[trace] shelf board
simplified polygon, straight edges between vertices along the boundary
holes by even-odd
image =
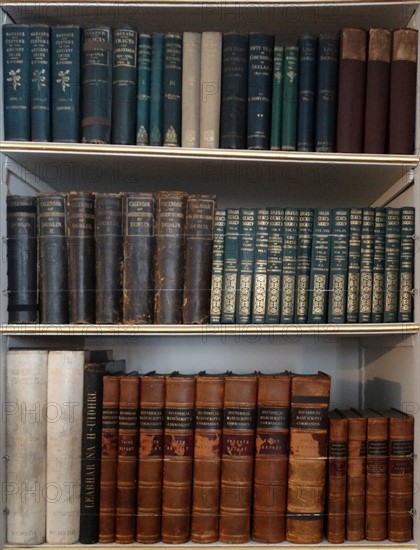
[[[371,549],[379,550],[383,549],[390,550],[417,550],[418,546],[411,542],[407,543],[394,544],[388,541],[377,543],[371,543],[364,541],[357,543],[330,544],[325,541],[323,543],[315,545],[309,544],[301,545],[284,542],[279,544],[257,544],[252,542],[240,545],[216,543],[212,544],[202,544],[188,543],[181,545],[170,545],[162,543],[150,544],[141,544],[137,543],[126,545],[108,544],[104,545],[98,544],[93,545],[95,549],[120,550],[124,547],[134,547],[147,548],[151,550],[158,548],[170,548],[174,550],[185,550],[186,547],[195,548],[204,548],[208,549],[217,548],[225,548],[231,550],[261,550],[265,548],[293,548],[293,550],[305,550],[323,547],[333,550],[359,550],[363,549],[367,550]],[[85,549],[89,547],[88,545],[77,544],[56,546],[58,545],[41,544],[41,545],[32,546],[32,548],[47,548],[50,550],[59,550],[63,548],[67,548],[77,550]],[[5,544],[4,548],[12,548],[15,550],[27,550],[27,547],[22,547]]]

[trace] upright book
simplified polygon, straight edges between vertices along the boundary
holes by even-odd
[[[329,284],[330,295],[328,301],[328,323],[344,323],[346,319],[346,301],[348,270],[349,225],[350,210],[345,208],[335,208],[332,213],[332,235],[330,265]]]
[[[200,147],[200,121],[201,89],[201,57],[202,37],[201,33],[191,32],[183,32],[183,39],[182,85],[182,136],[181,143],[182,147]]]
[[[251,322],[253,299],[253,284],[254,276],[256,228],[257,222],[255,209],[240,209],[240,220],[238,246],[239,246],[238,269],[237,284],[236,317],[236,322],[242,324],[247,324]]]
[[[299,212],[298,233],[297,256],[297,274],[296,279],[297,287],[296,291],[295,318],[296,323],[307,323],[309,300],[309,293],[311,261],[313,230],[314,213],[311,208],[301,208]]]
[[[224,260],[225,227],[226,225],[226,210],[216,210],[215,214],[214,229],[214,236],[212,258],[212,275],[211,284],[210,307],[210,323],[220,323],[222,310],[222,290],[223,282]]]
[[[271,127],[271,139],[270,146],[271,150],[281,150],[281,134],[282,120],[283,98],[284,61],[284,47],[276,43],[275,42],[273,60],[273,79],[272,102]]]
[[[280,208],[272,207],[269,211],[268,254],[267,257],[267,287],[266,310],[265,322],[275,324],[279,323],[280,317],[281,289],[283,258],[284,228],[284,209]]]
[[[415,207],[401,207],[401,234],[400,257],[399,280],[399,294],[398,321],[405,322],[411,322],[413,319],[413,299],[414,277],[414,265],[415,243],[414,239],[415,233]]]
[[[255,256],[255,263],[252,294],[252,317],[251,319],[253,324],[260,324],[264,323],[266,308],[267,286],[267,270],[268,248],[269,216],[269,209],[257,209],[256,216]]]
[[[220,124],[221,84],[222,50],[222,33],[206,31],[202,33],[201,56],[201,83],[200,88],[201,92],[200,105],[200,147],[207,148],[219,148]]]
[[[150,115],[150,126],[149,145],[158,146],[162,145],[163,141],[163,66],[164,44],[164,35],[161,33],[153,33],[152,40],[151,80]]]
[[[348,270],[347,281],[347,287],[346,310],[347,308],[346,319],[346,323],[356,323],[358,320],[360,276],[360,252],[361,238],[362,218],[363,214],[361,208],[350,208],[349,233]]]
[[[385,247],[385,228],[386,216],[384,208],[375,208],[374,244],[373,263],[372,296],[372,322],[377,323],[382,322],[383,318],[384,294],[385,289],[384,285]]]
[[[178,33],[166,33],[164,38],[163,77],[163,145],[172,147],[181,145],[181,141],[182,91],[182,35]]]
[[[145,33],[140,33],[138,37],[137,64],[137,90],[136,121],[136,145],[148,145],[150,133],[150,113],[151,91],[151,71],[152,49],[152,35]]]
[[[31,82],[31,141],[47,142],[50,141],[51,133],[51,100],[50,96],[51,84],[50,41],[50,26],[37,24],[30,27],[30,40],[31,72],[30,76]]]
[[[313,151],[315,148],[315,119],[316,97],[318,38],[308,34],[300,36],[299,43],[299,79],[298,102],[298,118],[297,151]]]
[[[385,281],[384,312],[383,321],[386,323],[397,322],[398,318],[398,294],[400,258],[401,234],[401,213],[399,208],[388,207],[386,211],[385,240]]]
[[[370,322],[372,317],[372,301],[373,279],[374,240],[375,216],[375,210],[372,208],[363,208],[362,230],[361,235],[360,264],[360,279],[359,302],[359,322],[364,323]]]
[[[286,46],[284,52],[284,73],[283,86],[282,129],[282,150],[287,151],[292,151],[296,150],[297,142],[297,130],[298,98],[299,66],[299,48],[295,46]]]
[[[298,234],[299,212],[298,208],[286,208],[284,214],[284,235],[282,265],[281,298],[281,313],[280,322],[289,324],[293,323],[296,303],[295,289],[296,289],[298,241]]]
[[[239,255],[239,235],[240,213],[240,209],[227,209],[226,214],[226,221],[224,247],[224,264],[223,273],[222,296],[222,310],[221,319],[222,323],[227,323],[231,324],[235,322],[236,305],[237,295],[236,291],[237,287],[238,259]]]

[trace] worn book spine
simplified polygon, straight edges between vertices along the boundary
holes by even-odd
[[[68,269],[68,264],[66,230],[66,195],[57,193],[40,193],[38,197],[38,237],[40,302],[41,309],[40,322],[48,324],[65,324],[69,322]]]
[[[248,71],[248,35],[233,32],[223,34],[222,59],[222,86],[220,128],[220,147],[227,149],[245,149],[247,132],[246,124],[247,118],[247,93]]]
[[[136,123],[137,64],[138,36],[137,31],[130,26],[126,25],[119,25],[113,29],[113,51],[112,74],[112,123],[111,127],[112,143],[117,144],[130,145],[135,143]]]
[[[150,128],[150,113],[151,91],[151,73],[152,51],[152,34],[140,33],[138,37],[137,56],[137,77],[136,126],[135,130],[136,136],[136,144],[145,146],[149,144]]]
[[[265,320],[267,291],[267,270],[268,252],[269,230],[269,209],[257,209],[256,216],[255,258],[254,273],[252,295],[252,324],[262,324]]]
[[[270,146],[271,150],[281,150],[281,136],[282,120],[283,98],[284,61],[284,46],[275,45],[274,49],[273,64],[273,78],[272,101],[271,128],[271,139]]]
[[[312,239],[313,230],[314,212],[309,208],[299,209],[297,259],[296,296],[295,319],[295,323],[307,323],[309,300],[309,289],[311,265]]]
[[[112,66],[113,62],[112,55],[112,29],[108,26],[96,26],[83,29],[81,64],[81,81],[82,103],[81,128],[81,142],[86,143],[110,143],[111,139],[112,91]]]
[[[30,101],[31,105],[31,140],[36,141],[47,142],[51,140],[51,103],[50,99],[51,79],[50,46],[50,27],[47,25],[30,25],[30,71],[31,93]]]
[[[123,323],[132,324],[144,324],[153,322],[154,281],[153,277],[154,243],[155,239],[154,230],[154,221],[155,201],[153,193],[128,193],[123,199],[123,221],[124,231],[123,254]]]
[[[273,35],[262,33],[249,33],[248,77],[247,132],[247,148],[261,150],[270,149],[270,143],[272,95],[273,62],[274,48],[274,39]]]
[[[289,446],[290,398],[291,378],[289,374],[284,373],[276,375],[258,375],[258,396],[255,452],[252,539],[258,542],[267,543],[280,543],[285,539],[286,515],[287,477]]]
[[[385,273],[385,235],[386,213],[384,208],[375,208],[374,246],[373,265],[372,298],[372,323],[379,323],[383,322],[384,295],[385,289],[384,285]]]
[[[257,223],[256,216],[257,213],[255,209],[240,209],[239,239],[238,244],[239,248],[238,267],[237,286],[238,294],[236,304],[236,322],[242,324],[251,324],[254,271],[256,240],[256,227]]]
[[[281,294],[281,301],[280,322],[283,324],[291,324],[294,320],[296,297],[296,293],[298,238],[299,210],[296,208],[286,208],[284,215],[284,237],[283,246],[282,269]]]
[[[390,100],[388,153],[393,154],[413,154],[414,147],[416,96],[417,84],[418,30],[406,28],[395,30],[393,36],[392,56],[390,72]]]
[[[70,192],[67,196],[67,231],[69,274],[69,311],[70,323],[95,323],[95,264],[93,260],[95,256],[95,197],[93,193],[85,192]]]
[[[164,438],[165,376],[151,373],[141,377],[141,391],[139,397],[139,443],[138,466],[137,519],[136,542],[148,544],[155,543],[161,541],[161,508]]]
[[[37,268],[38,263],[37,252],[37,198],[32,196],[7,195],[7,264],[8,286],[8,323],[38,323],[38,291]]]
[[[183,303],[183,324],[207,324],[209,319],[212,264],[211,266],[214,229],[214,216],[217,198],[213,195],[189,195],[186,202],[185,249],[185,261]]]
[[[200,122],[200,147],[205,148],[219,148],[220,128],[221,81],[222,53],[222,32],[203,32],[202,36],[201,59],[201,73]]]
[[[284,54],[284,70],[283,93],[282,126],[282,150],[288,151],[292,151],[296,150],[297,142],[297,133],[298,97],[299,63],[299,48],[295,46],[285,47]]]
[[[57,405],[57,419],[54,423],[49,415],[47,425],[47,436],[46,487],[55,487],[54,495],[63,495],[58,501],[54,498],[47,499],[46,510],[46,543],[53,545],[62,545],[73,544],[79,541],[80,523],[80,511],[82,419],[84,351],[48,351],[48,374],[47,403]]]
[[[392,39],[392,32],[386,29],[377,28],[373,28],[369,30],[366,84],[366,101],[364,131],[364,152],[372,154],[382,154],[387,152],[387,139],[389,108],[390,70]]]
[[[51,107],[52,129],[52,141],[57,142],[79,143],[80,129],[80,76],[81,34],[81,27],[72,25],[51,27],[51,91],[52,103]]]
[[[360,269],[360,252],[361,236],[362,218],[363,214],[361,208],[350,208],[349,233],[349,250],[347,288],[347,304],[346,323],[356,323],[358,320]]]
[[[162,145],[163,141],[163,65],[164,43],[164,35],[161,33],[153,33],[152,40],[151,78],[150,99],[150,122],[149,145],[156,146]]]
[[[317,544],[322,541],[327,459],[328,437],[328,412],[331,380],[329,376],[320,372],[315,375],[297,375],[292,377],[291,398],[290,439],[288,481],[286,536],[288,542],[300,544]]]
[[[182,147],[191,147],[195,148],[200,146],[200,115],[201,95],[202,91],[201,84],[201,57],[202,37],[201,33],[191,32],[183,32],[183,39],[182,85],[182,132],[181,143]],[[207,82],[212,82],[209,78]]]
[[[337,34],[320,34],[318,41],[318,65],[317,88],[316,111],[315,140],[315,150],[318,152],[333,152],[335,148],[336,122],[337,113],[338,85],[339,40]]]
[[[219,507],[222,437],[223,417],[224,375],[201,375],[197,376],[195,413],[196,419],[194,445],[194,467],[191,526],[191,541],[200,544],[208,544],[217,542],[219,538]]]
[[[166,33],[164,37],[163,85],[163,145],[173,147],[181,145],[181,141],[182,93],[182,34],[178,33]]]
[[[328,209],[318,208],[314,212],[314,232],[312,244],[311,270],[308,313],[308,323],[322,323],[326,322],[328,309],[329,271],[331,241],[332,211]]]
[[[214,239],[213,243],[212,262],[211,288],[210,301],[210,323],[220,323],[222,310],[222,291],[223,283],[224,261],[225,228],[226,226],[226,210],[216,210],[215,214],[214,231]]]
[[[196,380],[194,376],[172,375],[166,378],[164,446],[163,483],[162,500],[162,542],[176,544],[182,544],[188,541],[190,536],[191,505],[194,447],[195,393]]]
[[[315,150],[315,127],[317,71],[317,60],[318,38],[309,34],[305,34],[299,38],[299,77],[298,100],[298,117],[297,140],[297,150],[306,152]]]
[[[383,321],[386,323],[397,322],[398,318],[398,310],[399,298],[398,294],[400,258],[401,250],[401,213],[399,208],[386,208],[386,215],[385,238],[385,279],[384,286],[385,290],[384,305],[384,316]]]
[[[30,141],[31,137],[31,77],[30,44],[30,27],[26,25],[6,24],[2,26],[3,44],[3,71],[4,77],[3,81],[4,91],[4,140],[23,141]]]
[[[373,269],[374,245],[375,212],[375,208],[364,208],[363,213],[361,235],[360,264],[360,279],[359,302],[359,323],[367,323],[371,322],[372,312]]]
[[[97,193],[95,206],[96,214],[95,230],[96,234],[96,323],[117,323],[122,321],[122,293],[123,235],[122,210],[122,193]]]
[[[227,375],[225,379],[223,425],[222,446],[222,461],[220,495],[220,514],[219,539],[222,543],[239,544],[248,542],[250,538],[253,471],[255,440],[257,393],[258,380],[256,375]]]
[[[413,290],[415,286],[414,281],[415,225],[415,207],[401,207],[401,234],[400,255],[399,278],[399,295],[398,318],[398,322],[413,322]]]
[[[185,235],[185,224],[187,195],[181,192],[159,192],[156,196],[156,242],[155,265],[155,286],[154,319],[156,324],[182,324],[182,313],[184,278]]]
[[[328,323],[340,324],[345,323],[346,318],[346,314],[348,266],[349,230],[350,210],[345,208],[337,208],[332,210],[332,235],[330,264],[329,283],[328,314]]]
[[[273,207],[269,209],[268,257],[267,255],[267,287],[266,308],[265,323],[279,324],[280,319],[281,289],[282,276],[283,258],[284,226],[284,209]]]
[[[46,483],[47,445],[47,418],[42,412],[47,406],[47,368],[48,350],[14,350],[6,352],[5,411],[6,416],[7,466],[6,478],[7,488],[7,505],[6,540],[9,545],[37,545],[45,542],[46,500],[39,497],[39,491],[43,489]]]
[[[222,323],[235,323],[236,304],[237,296],[237,279],[239,251],[239,235],[240,213],[240,209],[227,209],[226,218],[224,249],[223,283],[222,286],[222,308],[221,319]]]

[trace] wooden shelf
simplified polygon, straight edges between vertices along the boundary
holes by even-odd
[[[152,544],[148,545],[144,544],[135,544],[125,545],[109,544],[103,545],[99,544],[95,544],[94,548],[104,550],[120,550],[125,547],[137,547],[152,550],[158,548],[170,548],[174,550],[185,550],[185,548],[204,548],[210,550],[213,548],[223,548],[231,550],[260,550],[265,547],[274,548],[290,548],[294,550],[305,550],[323,547],[333,550],[349,550],[372,549],[379,550],[383,549],[390,550],[396,550],[400,549],[411,550],[417,549],[417,546],[411,543],[394,544],[390,542],[386,541],[379,543],[370,543],[366,541],[362,541],[359,543],[330,544],[326,542],[316,545],[304,545],[285,543],[268,545],[251,543],[239,545],[225,545],[221,543],[209,544],[199,544],[189,543],[182,545],[169,545],[162,543]],[[67,548],[77,550],[85,549],[93,545],[83,545],[79,544],[58,546],[54,545],[43,544],[34,546],[32,548],[47,548],[50,550],[59,550],[63,548]],[[14,546],[5,544],[5,548],[12,548],[15,550],[26,550],[27,547]]]

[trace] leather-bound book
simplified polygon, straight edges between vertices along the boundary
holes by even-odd
[[[401,208],[401,234],[400,257],[399,284],[399,295],[398,322],[411,322],[413,319],[413,302],[414,274],[415,239],[413,238],[415,234],[415,207],[406,206]]]
[[[366,86],[366,96],[364,142],[364,153],[381,154],[386,152],[387,146],[388,117],[389,113],[389,92],[392,37],[392,32],[386,29],[377,28],[373,28],[369,30],[368,47],[367,69]]]
[[[312,208],[300,208],[299,213],[298,238],[297,253],[297,270],[296,279],[297,287],[296,292],[295,323],[307,323],[309,300],[309,289],[311,265],[312,245],[314,213]]]
[[[164,35],[161,33],[153,33],[152,40],[151,78],[150,95],[150,124],[149,145],[158,146],[162,145],[163,137],[163,65],[164,43]]]
[[[222,457],[220,511],[219,540],[224,543],[240,544],[248,542],[250,538],[250,516],[251,512],[256,416],[257,392],[258,375],[227,375],[225,379],[224,408],[222,447]]]
[[[191,540],[196,543],[207,544],[217,542],[219,537],[219,506],[223,413],[224,383],[224,375],[207,375],[201,372],[196,378],[196,421],[194,441],[194,471],[191,528]]]
[[[359,301],[360,275],[360,259],[361,235],[363,212],[361,208],[353,208],[350,210],[349,229],[348,264],[347,284],[346,323],[355,323],[358,321]]]
[[[328,322],[332,324],[340,323],[344,323],[346,318],[346,295],[348,271],[349,228],[350,210],[346,208],[334,208],[332,214],[332,230],[330,268],[329,279],[329,286],[330,294],[328,300]]]
[[[253,324],[260,324],[264,323],[266,310],[267,286],[267,269],[268,257],[269,235],[269,210],[265,208],[256,210],[255,219],[255,257],[254,274],[252,284],[252,313],[251,320]]]
[[[178,33],[165,33],[164,38],[163,77],[163,145],[172,147],[181,145],[182,89],[182,34]]]
[[[165,376],[153,372],[141,377],[141,393],[139,403],[139,437],[137,515],[136,542],[148,544],[159,542],[161,538],[161,508],[164,437]]]
[[[390,84],[389,142],[387,151],[391,154],[413,154],[414,148],[415,118],[417,83],[418,31],[414,29],[398,29],[393,32],[393,39]]]
[[[210,312],[210,299],[212,264],[212,254],[214,230],[216,199],[214,195],[190,195],[187,199],[186,210],[184,290],[183,295],[183,324],[208,324]]]
[[[174,374],[166,378],[164,446],[163,483],[162,502],[162,542],[176,544],[183,544],[189,540],[190,531],[194,444],[194,421],[195,391],[196,383],[195,376]]]
[[[210,323],[220,323],[222,310],[222,291],[223,283],[224,261],[225,228],[226,226],[226,210],[218,210],[215,212],[214,233],[212,259],[212,276],[211,285],[210,308]]]
[[[386,213],[384,208],[375,208],[374,248],[373,264],[372,299],[372,323],[379,323],[383,321],[384,294],[385,264],[385,235]],[[410,238],[410,245],[414,246],[413,240]],[[410,292],[410,302],[411,300],[411,290]]]
[[[182,322],[182,310],[184,279],[185,223],[187,194],[180,192],[159,192],[156,196],[156,243],[155,266],[155,287],[154,320],[156,324],[178,324]]]
[[[253,515],[252,538],[256,541],[266,543],[278,543],[285,540],[288,454],[289,448],[289,423],[291,376],[287,372],[275,375],[258,375],[258,406],[255,449],[254,491],[253,502]]]
[[[339,67],[338,102],[336,151],[344,153],[363,153],[364,120],[365,110],[366,59],[367,51],[367,34],[365,30],[356,28],[344,28],[341,32],[341,43]]]
[[[282,275],[280,297],[281,297],[280,320],[281,324],[289,324],[293,323],[295,312],[295,304],[296,300],[295,293],[297,277],[298,241],[299,209],[295,208],[286,208],[284,214],[284,235],[282,265]]]
[[[9,323],[36,323],[38,319],[38,293],[37,270],[37,198],[32,196],[8,195],[7,200],[7,244],[8,302],[8,317]]]
[[[95,264],[93,259],[95,255],[95,198],[93,193],[85,192],[70,192],[67,196],[67,225],[68,247],[69,277],[69,301],[70,323],[95,323]]]
[[[315,127],[316,105],[316,94],[318,61],[317,57],[318,43],[318,38],[309,34],[304,34],[299,39],[299,73],[298,106],[297,151],[315,151]]]
[[[50,26],[43,24],[30,25],[30,44],[31,66],[31,140],[41,142],[46,142],[50,141],[50,103],[51,75],[50,52]]]
[[[371,322],[372,316],[372,300],[373,278],[374,237],[375,221],[375,208],[363,208],[362,228],[361,235],[360,262],[360,279],[359,302],[359,317],[358,319],[360,323],[366,323]]]
[[[200,147],[207,148],[219,148],[220,122],[221,88],[222,52],[222,32],[215,32],[207,31],[202,33],[201,56],[201,85],[200,119],[199,123],[200,131]]]
[[[271,137],[270,146],[271,150],[281,150],[281,133],[282,119],[283,99],[284,59],[284,47],[278,44],[276,39],[274,48],[273,63],[273,78],[272,101],[271,130]]]
[[[252,307],[252,297],[254,273],[255,255],[256,221],[257,209],[248,209],[240,208],[240,214],[239,237],[238,241],[239,251],[238,263],[237,286],[236,315],[236,322],[242,324],[249,324],[251,321]]]
[[[292,377],[291,396],[290,444],[289,457],[287,508],[286,537],[288,542],[300,544],[319,544],[322,540],[325,492],[328,437],[327,433],[328,423],[328,413],[331,379],[327,374],[319,372],[313,375],[297,375]]]
[[[385,276],[384,287],[385,291],[384,302],[384,313],[383,322],[388,323],[397,322],[398,318],[398,308],[399,302],[398,298],[400,261],[401,252],[401,212],[399,208],[390,207],[385,210],[386,214],[385,235]]]
[[[221,322],[231,324],[235,322],[235,318],[237,294],[237,283],[238,269],[239,249],[240,241],[239,237],[240,223],[240,209],[233,209],[229,208],[226,212],[224,248],[223,282],[222,283],[222,303]]]
[[[281,149],[287,151],[295,151],[297,143],[298,111],[299,56],[299,48],[295,46],[287,46],[284,50],[284,67],[283,92],[282,96],[283,100],[282,113],[282,142]]]
[[[151,34],[144,33],[140,33],[138,37],[137,64],[137,92],[136,143],[138,145],[148,145],[150,132],[150,113],[151,91],[151,71],[152,49],[152,38]]]
[[[154,276],[153,264],[155,235],[154,234],[154,221],[155,201],[153,193],[128,193],[123,200],[123,220],[124,232],[123,255],[124,260],[123,269],[123,322],[129,324],[144,324],[153,322]]]
[[[283,254],[285,209],[274,207],[268,209],[270,214],[268,240],[267,273],[267,291],[266,308],[265,323],[278,324],[280,319],[281,288],[281,284],[283,272]]]

